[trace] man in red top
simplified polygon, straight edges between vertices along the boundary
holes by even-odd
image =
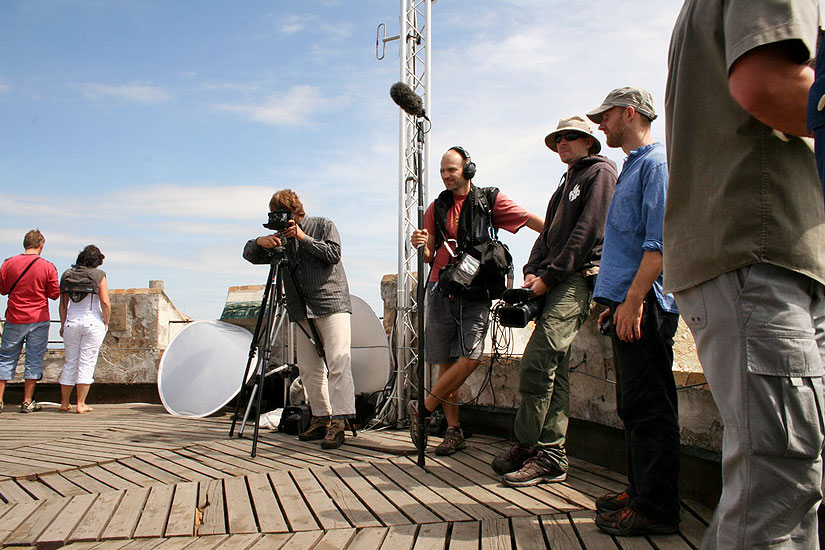
[[[436,449],[437,455],[450,455],[465,447],[463,434],[459,426],[458,389],[481,362],[491,303],[488,297],[468,296],[446,296],[437,289],[440,272],[479,227],[485,224],[514,233],[525,225],[539,233],[543,227],[543,219],[526,211],[493,187],[487,200],[492,220],[488,220],[478,202],[478,195],[487,195],[487,190],[476,188],[471,181],[477,169],[468,152],[460,146],[449,149],[441,159],[440,174],[446,189],[427,209],[424,219],[424,228],[413,232],[410,243],[415,247],[424,246],[424,260],[432,264],[427,288],[425,342],[425,360],[439,366],[438,380],[425,399],[426,416],[441,405],[447,420],[448,428],[443,441]],[[411,431],[416,447],[426,445],[426,441],[417,441],[417,403],[411,400],[408,412],[413,422]],[[446,212],[441,220],[436,212]],[[485,217],[479,224],[478,216]]]
[[[26,233],[23,241],[24,253],[5,260],[0,268],[0,294],[8,296],[6,316],[0,348],[0,411],[3,407],[3,396],[7,381],[12,379],[24,342],[26,347],[24,381],[24,397],[20,413],[38,412],[42,407],[32,399],[36,383],[42,376],[43,360],[48,342],[50,318],[47,298],[55,301],[60,295],[59,284],[55,265],[40,257],[45,243],[42,233],[36,229]]]

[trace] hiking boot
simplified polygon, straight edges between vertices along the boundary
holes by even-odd
[[[448,427],[444,435],[444,438],[441,444],[436,447],[435,454],[439,456],[449,456],[460,450],[465,448],[466,444],[463,432],[460,427]]]
[[[533,457],[536,453],[533,449],[524,446],[517,442],[510,447],[510,449],[496,456],[492,461],[491,466],[494,471],[499,474],[505,474],[517,471],[522,468],[527,459]]]
[[[346,421],[345,419],[340,418],[338,419],[334,419],[330,421],[326,434],[321,443],[321,447],[324,449],[335,449],[341,446],[345,439]]]
[[[326,436],[330,423],[329,417],[320,417],[312,416],[311,421],[306,431],[298,435],[300,441],[308,441],[322,439]]]
[[[419,440],[419,426],[418,405],[417,401],[409,400],[407,407],[407,413],[410,419],[410,431],[412,443],[419,450],[426,448],[428,437],[428,431],[426,428],[426,420],[424,421],[425,427],[423,431],[423,440]]]
[[[548,464],[543,458],[541,452],[526,460],[523,466],[518,470],[504,475],[503,479],[506,484],[515,487],[530,486],[542,483],[551,483],[562,482],[566,480],[567,473],[555,465]]]
[[[600,529],[609,534],[617,536],[634,536],[655,535],[674,534],[678,532],[678,523],[664,523],[644,515],[628,506],[616,511],[597,515],[595,522]]]
[[[600,514],[617,511],[627,507],[630,503],[631,497],[627,490],[620,493],[608,493],[596,500],[596,511]]]
[[[42,405],[33,400],[28,403],[25,402],[21,404],[20,413],[28,413],[37,412],[42,410]]]

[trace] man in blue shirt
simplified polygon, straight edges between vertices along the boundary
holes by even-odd
[[[608,146],[621,148],[627,155],[607,216],[601,268],[594,291],[594,299],[609,308],[600,316],[600,326],[611,335],[616,369],[617,412],[624,423],[629,485],[623,492],[609,494],[597,500],[597,525],[606,532],[617,535],[669,534],[677,532],[679,519],[678,481],[680,440],[676,388],[672,372],[673,340],[679,317],[673,296],[662,291],[662,231],[668,178],[665,147],[660,143],[653,143],[650,124],[656,117],[651,94],[639,88],[620,88],[610,92],[602,105],[586,115],[604,132]]]

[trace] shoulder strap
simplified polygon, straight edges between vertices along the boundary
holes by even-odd
[[[13,291],[19,282],[26,273],[32,266],[40,257],[38,254],[34,259],[34,260],[30,262],[17,279],[9,289],[8,296],[11,296],[12,291]]]
[[[495,240],[497,237],[497,229],[493,222],[493,210],[499,193],[499,189],[495,187],[485,187],[478,190],[482,191],[476,194],[478,203],[482,210],[489,220],[489,229],[491,239]]]

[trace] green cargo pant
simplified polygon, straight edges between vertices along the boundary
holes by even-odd
[[[575,274],[547,290],[544,308],[536,323],[536,327],[524,351],[520,366],[520,386],[521,402],[514,421],[514,433],[517,441],[524,446],[542,450],[546,458],[554,462],[564,471],[569,467],[564,446],[568,423],[570,395],[569,388],[569,348],[580,328],[590,313],[592,293],[585,277],[579,274]]]

